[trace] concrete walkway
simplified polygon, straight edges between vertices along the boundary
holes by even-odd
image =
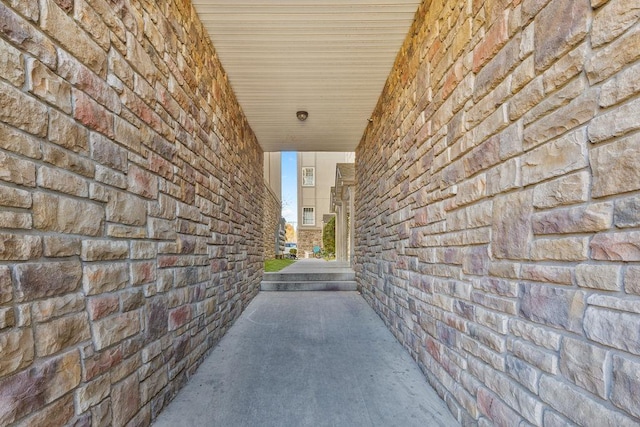
[[[458,426],[443,402],[428,384],[417,366],[373,311],[357,292],[260,292],[222,339],[189,382],[153,424],[157,427],[201,426]]]
[[[317,259],[313,258],[307,259],[302,258],[281,270],[280,273],[354,273],[348,262],[330,261],[326,261],[323,259]]]

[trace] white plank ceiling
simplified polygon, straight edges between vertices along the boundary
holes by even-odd
[[[207,30],[242,108],[264,151],[353,151],[359,142],[399,50],[412,22],[420,0],[193,0],[197,12]],[[308,119],[302,123],[295,117],[298,110],[309,111]]]

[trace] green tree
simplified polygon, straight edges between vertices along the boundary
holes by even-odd
[[[335,215],[327,223],[324,227],[323,232],[323,248],[325,252],[335,254]]]

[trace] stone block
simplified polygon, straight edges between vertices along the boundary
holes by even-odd
[[[589,239],[586,237],[558,237],[560,238],[536,239],[531,242],[531,247],[530,258],[534,261],[585,261],[588,257]]]
[[[81,259],[84,261],[100,261],[124,259],[128,258],[129,248],[128,242],[124,241],[100,240],[83,240],[82,243]]]
[[[628,266],[624,278],[625,292],[631,294],[640,295],[640,267],[636,266]]]
[[[121,114],[121,103],[116,91],[110,87],[108,83],[97,75],[90,69],[84,65],[74,56],[63,50],[58,50],[58,54],[59,62],[57,71],[59,75],[71,84],[77,89],[88,95],[99,104],[103,106],[108,110],[117,114]]]
[[[14,267],[15,281],[15,296],[18,301],[32,301],[41,298],[56,296],[76,291],[79,287],[82,276],[82,268],[79,261],[63,261],[61,262],[31,263],[19,264]]]
[[[132,241],[131,244],[131,259],[141,260],[142,259],[152,259],[157,257],[158,251],[156,242],[144,241]]]
[[[158,199],[158,179],[155,175],[136,166],[130,166],[128,173],[128,190],[143,197],[151,199]]]
[[[487,61],[494,57],[499,50],[507,41],[509,37],[508,30],[508,11],[502,11],[497,20],[492,25],[480,42],[473,50],[473,70],[476,74]]]
[[[596,260],[615,261],[640,261],[640,232],[636,231],[628,231],[630,232],[610,233],[601,233],[596,235],[592,240],[590,245],[592,258]]]
[[[86,31],[87,31],[103,50],[108,51],[111,43],[109,30],[107,26],[103,21],[101,16],[97,13],[85,2],[75,2],[74,18],[82,27]]]
[[[128,163],[127,151],[109,139],[98,133],[92,132],[90,136],[91,153],[91,157],[98,162],[104,165],[117,170],[125,172],[127,169],[127,161]]]
[[[560,370],[564,376],[575,384],[606,400],[607,351],[580,340],[564,337],[563,344],[560,355]]]
[[[503,402],[494,394],[484,388],[480,388],[477,393],[478,411],[492,421],[491,425],[513,425],[520,425],[522,418],[511,408]]]
[[[517,35],[510,40],[506,44],[479,72],[476,77],[475,84],[475,89],[473,95],[475,101],[480,99],[499,84],[521,61],[519,56],[520,50],[520,35]]]
[[[51,231],[92,236],[96,236],[101,233],[104,219],[104,208],[96,204],[71,198],[42,193],[35,193],[33,197],[33,217],[34,227],[39,230],[46,231]]]
[[[40,26],[47,33],[97,74],[104,78],[107,70],[106,52],[83,31],[76,22],[61,9],[56,4],[53,0],[44,0],[40,2]]]
[[[128,267],[126,263],[116,263],[112,262],[107,264],[84,265],[83,270],[83,289],[87,295],[95,295],[114,291],[125,288],[128,283],[129,277]]]
[[[0,233],[0,260],[24,261],[37,258],[42,255],[42,240],[40,236],[26,235],[21,235],[6,233]]]
[[[587,55],[587,43],[583,43],[558,60],[548,69],[543,73],[543,82],[545,93],[549,94],[553,92],[564,85],[577,75],[583,71]]]
[[[54,426],[71,425],[75,414],[74,407],[73,396],[69,394],[32,415],[21,421],[21,425],[25,425],[31,427],[47,427]],[[79,427],[84,426],[80,420],[76,420],[74,427]]]
[[[83,311],[85,306],[83,293],[74,293],[61,296],[44,299],[37,301],[32,304],[32,319],[36,322],[46,322],[54,318],[74,313],[78,313]]]
[[[84,153],[88,151],[88,131],[83,127],[79,125],[71,118],[58,112],[57,110],[51,109],[49,113],[50,116],[48,137],[49,141],[75,152]]]
[[[24,58],[20,51],[16,49],[0,38],[0,75],[1,75],[12,84],[17,87],[22,87],[25,79],[25,75]]]
[[[534,188],[533,195],[533,203],[534,207],[543,209],[583,202],[588,200],[590,179],[590,174],[586,171],[582,171],[574,174],[566,175],[550,181],[538,185]]]
[[[184,305],[173,309],[168,312],[168,330],[171,331],[175,330],[186,324],[191,320],[192,316],[192,309],[190,305]]]
[[[632,0],[611,0],[595,14],[592,25],[591,34],[591,43],[593,47],[597,47],[612,41],[640,19],[640,6]]]
[[[95,166],[89,159],[56,146],[51,144],[47,144],[42,146],[43,156],[43,160],[48,163],[57,166],[70,172],[74,172],[89,178],[94,178]]]
[[[580,129],[543,145],[525,154],[522,160],[522,177],[524,185],[533,184],[552,177],[563,175],[576,170],[587,167],[588,163],[587,158],[586,136],[584,129]]]
[[[90,334],[88,318],[86,313],[79,313],[63,317],[52,320],[46,323],[37,324],[35,331],[36,351],[39,358],[53,354],[84,341],[90,339]]]
[[[548,4],[535,18],[535,34],[534,39],[535,49],[534,53],[536,70],[543,70],[547,68],[555,61],[585,38],[589,30],[590,7],[589,0],[577,0],[570,2],[562,0],[551,0]]]
[[[13,299],[13,289],[11,273],[9,266],[0,266],[0,304],[7,303]]]
[[[32,218],[30,213],[14,212],[0,212],[0,228],[11,229],[32,229]]]
[[[611,202],[599,203],[574,208],[562,209],[558,209],[534,214],[532,220],[533,231],[535,234],[587,233],[607,230],[612,226],[613,220],[613,206]]]
[[[513,121],[518,119],[544,99],[544,90],[542,77],[538,77],[532,81],[516,94],[513,97],[509,102],[509,119]]]
[[[581,291],[577,291],[563,288],[529,283],[521,283],[520,313],[524,318],[547,325],[564,329],[571,332],[579,332],[583,329],[581,320],[586,306],[585,293]]]
[[[640,189],[640,148],[635,137],[631,136],[606,145],[597,147],[591,150],[591,162],[593,173],[593,186],[592,193],[593,197],[602,197],[614,194]]]
[[[0,163],[3,167],[0,171],[0,180],[28,187],[35,187],[35,179],[36,171],[34,163],[24,160],[12,155],[0,152]]]
[[[154,239],[171,240],[175,240],[177,237],[175,222],[158,218],[149,217],[147,222],[149,237]]]
[[[74,350],[34,365],[29,369],[12,376],[1,378],[0,383],[0,424],[8,425],[25,416],[41,409],[46,405],[63,396],[79,385],[81,378],[81,368],[79,351]]]
[[[532,208],[531,199],[532,194],[528,191],[520,191],[522,192],[512,193],[496,198],[493,204],[493,211],[491,251],[494,257],[498,258],[517,259],[527,258],[529,250],[528,243],[531,237],[531,224]]]
[[[151,282],[156,280],[156,265],[155,261],[149,261],[145,262],[140,262],[132,263],[130,268],[131,272],[131,285],[136,286]]]
[[[44,236],[44,256],[49,257],[66,257],[80,255],[81,251],[81,238],[70,236],[53,236]]]
[[[76,390],[75,394],[77,406],[77,412],[84,413],[92,407],[95,406],[105,399],[110,395],[111,388],[111,384],[109,375],[104,375],[87,383]]]
[[[98,320],[114,313],[120,310],[120,300],[117,294],[107,294],[88,298],[87,301],[87,310],[91,320]]]
[[[137,374],[133,374],[128,377],[119,383],[114,385],[112,388],[111,396],[113,417],[113,427],[124,427],[130,419],[137,413],[140,408],[141,404],[139,385],[138,381]]]
[[[629,67],[619,72],[611,79],[605,82],[601,87],[600,102],[600,107],[609,107],[629,98],[640,91],[640,63]]]
[[[598,307],[588,307],[585,314],[584,323],[584,330],[586,335],[590,340],[634,354],[640,355],[640,333],[638,330],[637,325],[640,320],[640,315],[610,310]]]
[[[141,331],[140,316],[139,311],[130,311],[130,312],[119,314],[102,319],[92,323],[93,338],[96,350],[99,351],[118,343],[127,338],[136,334]]]
[[[54,44],[31,24],[20,16],[5,4],[0,4],[0,33],[4,36],[3,38],[9,41],[19,48],[27,51],[32,54],[49,67],[55,69],[57,62],[56,49]],[[11,0],[12,6],[22,9],[26,16],[32,17],[36,22],[39,14],[38,5],[28,1],[23,1]]]
[[[114,138],[114,129],[113,125],[114,119],[114,115],[83,92],[73,88],[74,114],[74,118],[89,128],[105,135],[110,138]]]
[[[29,59],[27,62],[27,74],[29,78],[27,81],[27,90],[46,102],[59,108],[64,112],[68,114],[72,113],[71,96],[71,85],[50,70],[43,64],[39,61],[34,59]]]
[[[634,360],[618,355],[613,355],[613,372],[611,392],[611,402],[616,406],[635,417],[640,418],[640,401],[637,399],[640,394],[640,363]]]
[[[145,201],[133,195],[123,192],[113,192],[110,196],[106,211],[106,217],[107,221],[121,223],[130,225],[141,226],[146,224],[147,209]]]
[[[576,282],[578,286],[587,288],[613,291],[621,290],[621,267],[613,265],[591,264],[581,264],[576,267]]]
[[[14,188],[3,185],[0,184],[0,206],[9,207],[22,208],[27,209],[32,206],[32,200],[31,193],[22,189]]]
[[[524,361],[530,364],[539,370],[553,374],[558,374],[558,356],[554,353],[529,343],[525,341],[508,339],[507,344],[507,348],[515,357]]]
[[[13,329],[7,332],[0,333],[0,346],[3,350],[0,353],[0,376],[5,377],[28,366],[33,362],[35,354],[34,339],[32,331],[29,327],[22,329]]]
[[[595,50],[586,63],[585,68],[589,81],[592,85],[607,79],[628,65],[636,61],[640,56],[640,28],[636,26],[625,33],[609,44]]]
[[[640,128],[640,124],[636,116],[638,109],[640,109],[640,99],[637,99],[617,107],[611,111],[594,118],[588,126],[589,140],[594,143],[598,143],[620,136],[627,134]]]
[[[574,422],[579,425],[608,426],[626,426],[630,427],[637,424],[636,422],[616,411],[613,411],[595,400],[588,397],[588,395],[550,376],[543,375],[540,380],[539,394],[541,399],[562,414]]]
[[[39,166],[37,173],[37,183],[39,187],[45,188],[64,193],[80,197],[88,197],[89,193],[88,188],[88,184],[86,180],[75,175],[56,168],[52,168],[47,166]]]
[[[532,392],[537,394],[538,390],[538,381],[541,374],[539,370],[519,358],[508,355],[506,357],[505,372],[522,385]]]

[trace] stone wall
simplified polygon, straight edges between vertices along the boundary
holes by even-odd
[[[67,0],[2,0],[0,8],[0,246],[0,425],[148,425],[188,378],[211,348],[258,290],[262,272],[262,152],[237,103],[213,49],[189,1]]]
[[[264,259],[274,259],[276,256],[276,233],[279,229],[281,217],[282,207],[280,201],[270,188],[266,181],[264,184],[264,207],[263,211],[264,219],[263,237],[264,245]]]
[[[305,251],[308,252],[310,257],[313,257],[313,250],[314,246],[318,246],[322,247],[322,229],[298,229],[297,236],[297,247],[298,251],[297,253],[299,258],[305,258]]]
[[[383,92],[370,124],[357,150],[356,274],[364,295],[419,364],[455,416],[465,424],[496,425],[637,425],[640,421],[640,215],[640,31],[638,2],[623,0],[436,0],[423,2]]]

